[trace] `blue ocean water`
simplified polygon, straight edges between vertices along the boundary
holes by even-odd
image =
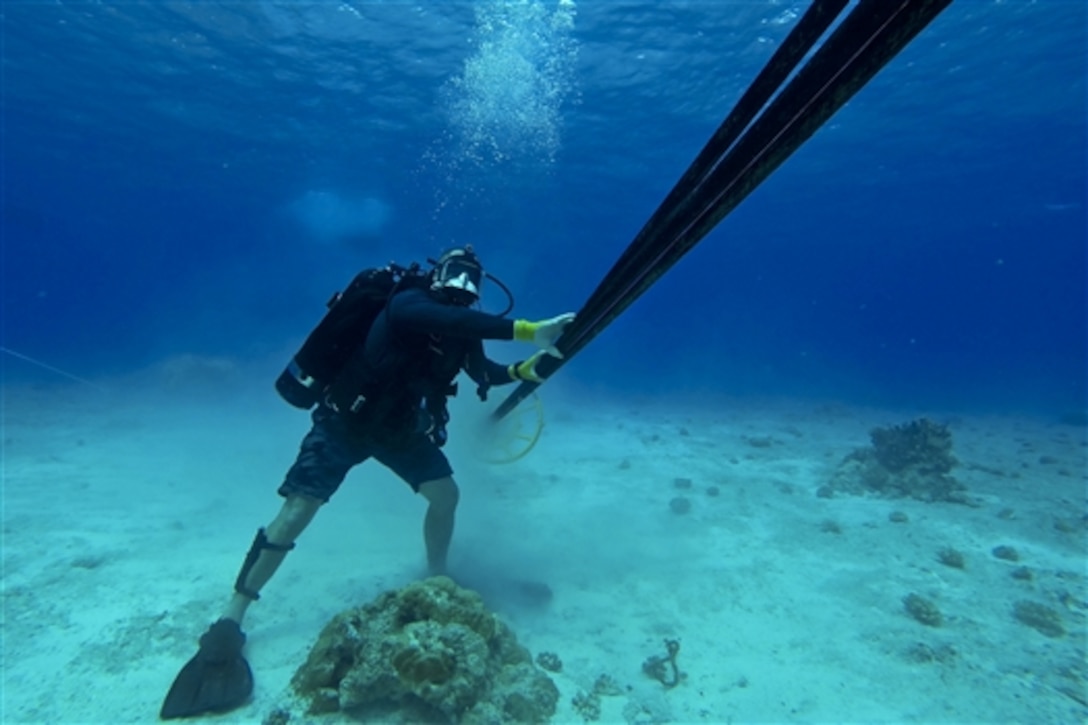
[[[535,318],[579,308],[804,11],[806,3],[699,1],[308,2],[9,2],[2,6],[2,346],[85,378],[124,374],[183,353],[267,362],[269,394],[280,354],[296,345],[320,316],[325,300],[361,267],[425,259],[453,244],[471,243],[518,297],[514,315]],[[1064,414],[1083,410],[1086,391],[1086,9],[1078,0],[1041,3],[958,0],[629,311],[561,372],[572,381],[617,393],[830,396],[851,402]],[[4,381],[53,380],[53,373],[4,354]],[[510,359],[522,351],[489,348],[497,359]],[[501,293],[490,291],[487,306],[501,308]]]

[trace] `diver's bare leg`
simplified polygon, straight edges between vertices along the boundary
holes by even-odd
[[[428,567],[431,575],[446,574],[447,556],[454,529],[456,508],[459,500],[459,490],[452,477],[447,477],[426,482],[419,486],[419,493],[427,499],[429,504],[424,521],[424,539],[427,555]]]
[[[236,591],[222,616],[241,624],[248,606],[256,599],[245,592],[255,594],[269,581],[280,565],[296,539],[309,524],[323,503],[320,499],[300,494],[292,494],[287,498],[277,516],[258,536],[244,566],[238,582],[240,591]],[[250,556],[256,557],[250,565]]]

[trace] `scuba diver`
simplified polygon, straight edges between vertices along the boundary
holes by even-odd
[[[541,382],[535,367],[544,354],[560,355],[554,343],[574,318],[572,312],[538,322],[510,319],[474,309],[486,274],[471,246],[447,250],[428,272],[401,268],[365,332],[350,346],[334,379],[320,382],[296,367],[305,345],[276,386],[288,401],[306,409],[314,405],[311,428],[277,493],[285,499],[273,521],[258,531],[235,582],[233,596],[220,618],[201,636],[199,652],[182,668],[164,701],[160,717],[175,718],[229,710],[246,703],[253,690],[253,675],[241,651],[246,639],[241,627],[246,610],[294,547],[296,539],[342,483],[350,469],[371,457],[386,466],[428,501],[422,530],[429,573],[445,574],[459,493],[450,464],[441,449],[446,439],[446,398],[455,392],[454,379],[462,370],[478,384],[481,399],[489,387],[520,381]],[[512,340],[535,343],[540,349],[526,360],[506,366],[488,359],[484,352],[482,340]],[[302,403],[290,397],[303,392],[315,393]],[[339,309],[335,297],[326,320]]]

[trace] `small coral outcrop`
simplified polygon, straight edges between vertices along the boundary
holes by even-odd
[[[944,501],[958,503],[971,503],[965,492],[967,488],[951,475],[951,471],[958,463],[952,452],[953,443],[951,433],[946,426],[921,418],[905,424],[871,430],[871,446],[853,451],[844,458],[826,488],[831,494],[839,492],[857,495],[871,494],[887,498],[912,498],[928,502]]]
[[[945,547],[938,551],[937,557],[937,561],[942,564],[951,568],[966,569],[965,557],[962,552],[951,547]]]
[[[1023,624],[1035,629],[1047,637],[1056,638],[1065,635],[1065,630],[1058,612],[1052,608],[1040,603],[1026,600],[1022,600],[1015,603],[1013,613],[1014,618]]]
[[[371,713],[389,720],[391,712],[409,720],[456,723],[491,722],[545,722],[554,714],[559,692],[547,675],[534,665],[529,651],[518,644],[515,634],[495,615],[487,610],[478,594],[460,587],[447,577],[435,577],[383,594],[369,604],[340,613],[324,628],[305,662],[292,679],[292,689],[303,699],[310,714],[339,711],[365,716]]]
[[[538,666],[545,670],[555,673],[561,672],[563,668],[563,664],[558,654],[551,652],[542,652],[537,655],[535,660]]]
[[[870,434],[873,453],[877,461],[889,472],[900,473],[912,468],[924,473],[948,474],[958,463],[952,453],[952,436],[946,425],[936,424],[924,417],[902,425],[873,429]]]
[[[680,649],[680,641],[673,639],[666,639],[664,643],[666,650],[666,655],[654,655],[646,659],[642,666],[643,672],[648,676],[659,681],[668,690],[678,685],[684,677],[677,664],[677,659]]]
[[[934,627],[940,627],[943,623],[943,616],[935,603],[915,593],[911,593],[902,599],[905,611],[914,619],[927,626]]]

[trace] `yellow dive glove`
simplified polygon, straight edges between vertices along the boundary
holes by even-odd
[[[514,320],[514,340],[534,343],[544,351],[557,357],[562,358],[561,354],[555,346],[555,343],[569,324],[575,319],[575,313],[567,313],[547,320],[532,322],[522,319]]]
[[[536,372],[536,366],[540,359],[547,353],[542,350],[535,352],[530,358],[523,361],[509,365],[507,369],[508,373],[513,380],[517,380],[538,383],[543,382],[543,378]]]

